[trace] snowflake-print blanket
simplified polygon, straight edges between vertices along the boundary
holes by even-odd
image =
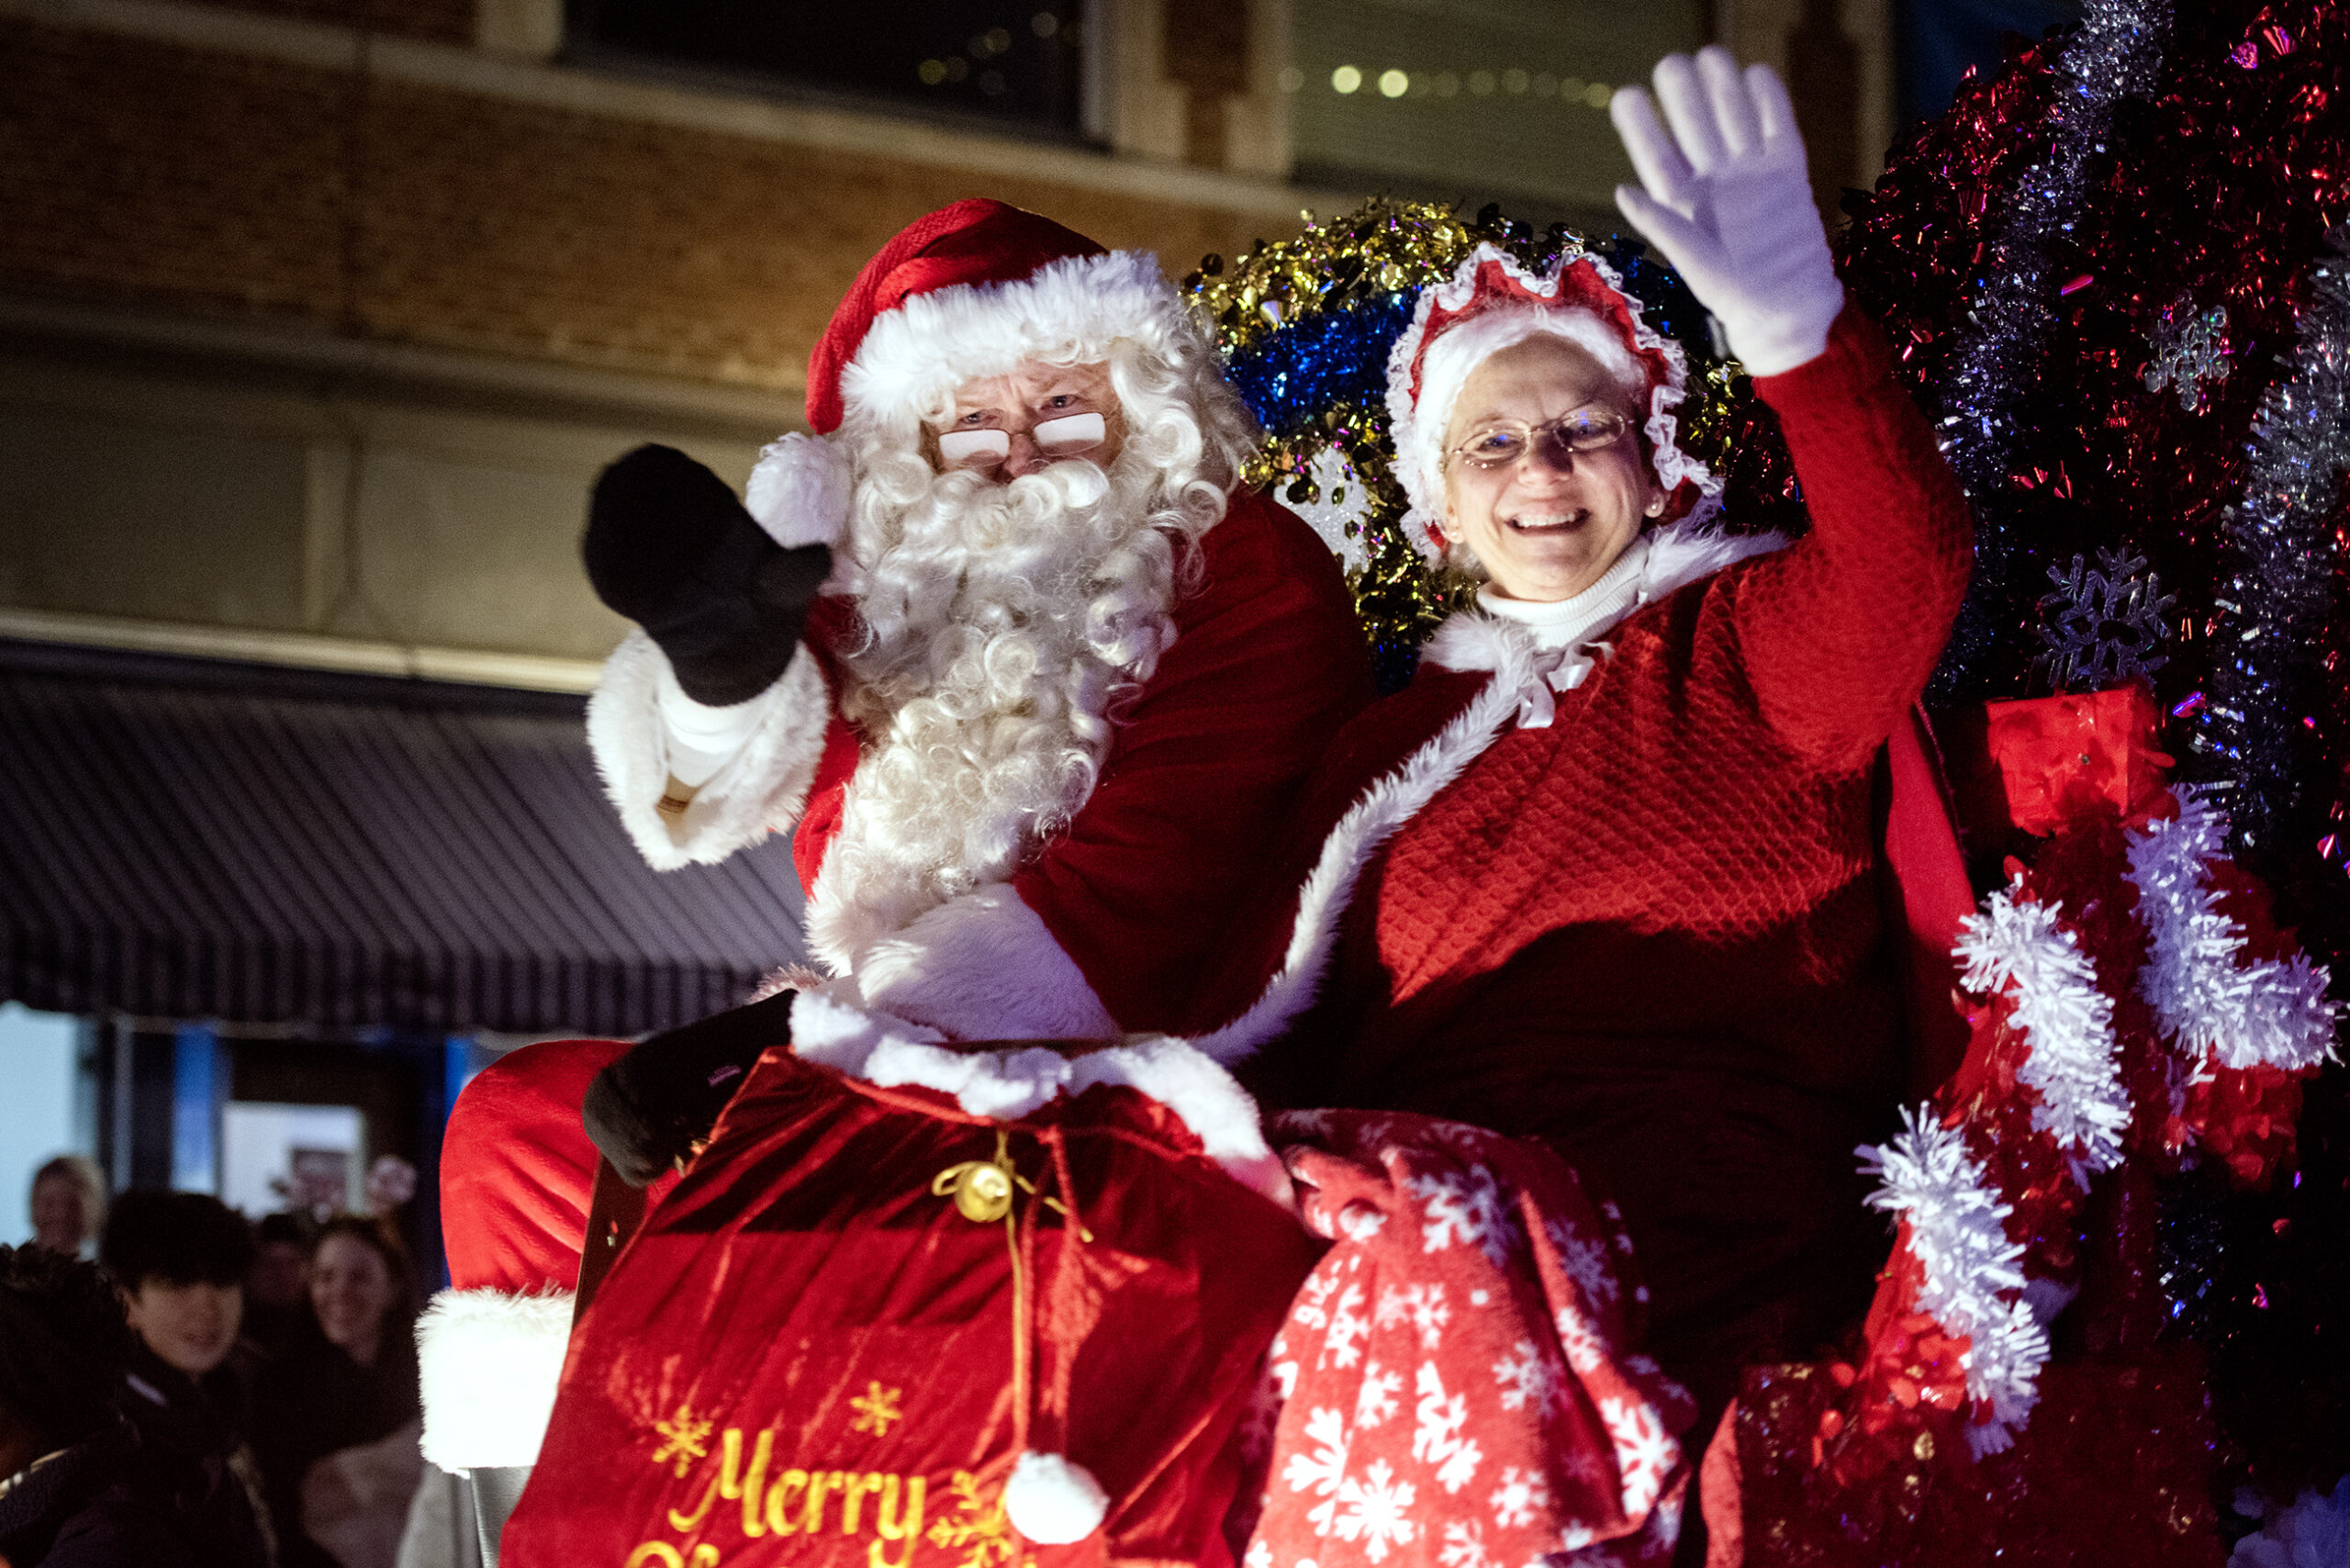
[[[1628,1282],[1628,1247],[1614,1216],[1588,1199],[1572,1172],[1546,1147],[1461,1125],[1389,1112],[1317,1111],[1282,1115],[1272,1125],[1310,1228],[1334,1241],[1302,1289],[1272,1351],[1272,1376],[1284,1399],[1275,1429],[1265,1506],[1245,1557],[1246,1568],[1497,1568],[1665,1562],[1672,1555],[1690,1469],[1680,1438],[1695,1416],[1689,1396],[1632,1347],[1643,1291]]]

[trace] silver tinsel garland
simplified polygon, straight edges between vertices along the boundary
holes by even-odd
[[[1974,505],[1976,518],[1975,577],[1935,677],[1934,694],[1944,700],[1973,698],[1976,667],[2001,631],[2001,605],[2015,545],[2009,474],[2022,410],[2055,318],[2047,252],[2052,241],[2070,230],[2090,161],[2103,152],[2116,104],[2150,90],[2159,71],[2172,17],[2171,0],[2087,0],[2078,31],[2067,43],[2054,71],[2057,91],[2048,147],[2018,183],[2002,227],[1986,251],[1984,273],[1944,375],[1940,423],[1947,457]]]
[[[2299,336],[2285,375],[2265,391],[2254,421],[2246,476],[2240,497],[2224,515],[2222,528],[2232,558],[2216,603],[2220,612],[2210,641],[2218,653],[2196,729],[2189,734],[2190,772],[2226,794],[2236,848],[2272,857],[2308,768],[2303,763],[2322,631],[2330,610],[2334,549],[2330,529],[2350,466],[2350,221],[2332,228],[2310,274],[2309,301],[2299,310]]]

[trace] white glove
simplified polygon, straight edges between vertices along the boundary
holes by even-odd
[[[699,703],[683,691],[666,656],[661,656],[655,696],[664,728],[668,775],[692,790],[700,789],[738,754],[767,716],[769,708],[756,698],[722,709]]]
[[[1731,351],[1753,375],[1771,375],[1791,370],[1821,353],[1843,298],[1807,179],[1805,151],[1785,86],[1768,66],[1751,65],[1741,73],[1728,50],[1710,45],[1695,56],[1668,55],[1652,74],[1673,131],[1668,135],[1648,94],[1635,85],[1617,89],[1610,113],[1643,186],[1618,185],[1615,196],[1623,213],[1678,271],[1726,332]]]

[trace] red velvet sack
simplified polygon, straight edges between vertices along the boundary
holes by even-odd
[[[1290,1214],[1226,1176],[1174,1113],[1129,1087],[1102,1084],[1010,1122],[973,1116],[941,1092],[857,1082],[778,1048],[764,1057],[722,1120],[711,1146],[628,1244],[575,1334],[541,1460],[502,1540],[509,1568],[751,1568],[755,1565],[985,1568],[1106,1563],[1228,1563],[1223,1524],[1242,1477],[1232,1437],[1260,1387],[1263,1354],[1318,1248]],[[1024,1450],[1064,1454],[1092,1474],[1110,1499],[1102,1526],[1072,1546],[1024,1543],[1007,1521],[1003,1488]],[[1013,1173],[1008,1218],[968,1218],[955,1193],[1002,1155]]]

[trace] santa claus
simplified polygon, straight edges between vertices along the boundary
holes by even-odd
[[[1170,1025],[1210,932],[1212,905],[1257,854],[1281,799],[1331,728],[1363,695],[1363,656],[1338,574],[1313,533],[1268,498],[1237,490],[1252,424],[1183,302],[1148,254],[1109,252],[1033,213],[975,199],[920,219],[886,246],[853,286],[811,361],[808,435],[787,435],[764,454],[742,506],[678,454],[647,448],[617,465],[600,485],[586,545],[588,569],[605,600],[642,624],[614,655],[590,711],[590,734],[610,793],[640,848],[656,868],[719,859],[795,822],[811,948],[841,986],[897,1015],[961,1038],[1094,1037]]]
[[[682,454],[647,447],[615,464],[597,487],[584,552],[599,595],[639,626],[613,655],[589,709],[589,736],[610,795],[641,852],[659,868],[715,860],[790,829],[825,996],[951,1041],[1113,1037],[1181,1026],[1225,907],[1259,860],[1320,745],[1369,695],[1368,660],[1335,562],[1306,525],[1238,481],[1253,430],[1186,304],[1147,253],[1109,251],[1040,216],[974,199],[920,218],[860,273],[811,358],[807,434],[788,435],[765,451],[743,501]],[[564,1042],[519,1050],[476,1081],[452,1116],[442,1173],[452,1284],[426,1320],[427,1452],[452,1470],[520,1466],[533,1459],[562,1356],[597,1153],[579,1126],[581,1102],[613,1167],[642,1186],[704,1134],[760,1051],[789,1037],[789,992],[643,1043]]]

